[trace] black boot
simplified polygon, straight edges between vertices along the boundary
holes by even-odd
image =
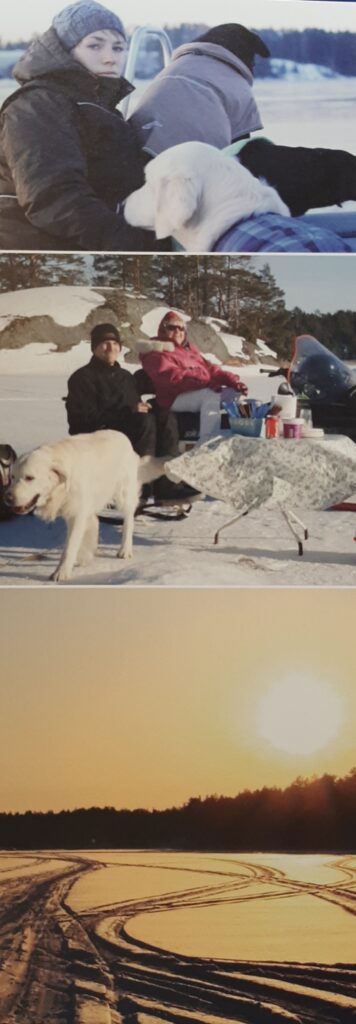
[[[153,483],[153,489],[155,504],[163,503],[167,504],[184,503],[189,503],[200,496],[200,492],[186,483],[182,482],[176,483],[163,476]]]

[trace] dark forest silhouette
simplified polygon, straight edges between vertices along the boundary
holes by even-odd
[[[297,778],[288,788],[266,787],[254,791],[244,790],[235,797],[211,796],[204,799],[192,798],[181,807],[162,810],[99,808],[78,809],[56,813],[52,812],[0,813],[0,848],[5,849],[84,849],[92,847],[105,848],[170,848],[178,850],[284,851],[317,852],[356,851],[356,767],[342,778],[327,774],[309,779]]]
[[[270,50],[271,58],[277,58],[282,62],[286,60],[296,63],[311,63],[327,67],[330,72],[354,77],[356,64],[356,34],[348,31],[327,31],[322,29],[312,28],[301,30],[279,30],[267,28],[258,30]],[[207,30],[209,26],[202,23],[182,23],[175,26],[164,26],[174,49],[183,44],[189,42]],[[257,57],[254,77],[284,77],[283,63],[277,68],[271,64],[270,60]],[[11,54],[12,49],[27,48],[31,41],[19,39],[7,44],[4,48]],[[247,26],[253,29],[253,24]],[[0,36],[0,49],[2,47]]]

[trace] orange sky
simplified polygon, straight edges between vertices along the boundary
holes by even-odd
[[[356,606],[354,590],[318,590],[84,590],[62,591],[1,591],[1,629],[0,809],[14,811],[71,808],[77,806],[162,807],[180,804],[193,795],[222,794],[233,795],[245,787],[253,788],[267,784],[287,785],[296,776],[328,771],[341,776],[356,763],[354,744],[356,717],[354,622]],[[257,733],[257,704],[274,682],[292,673],[323,680],[341,696],[346,714],[338,737],[320,752],[304,757],[278,752]]]

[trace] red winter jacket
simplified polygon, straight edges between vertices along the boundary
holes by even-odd
[[[175,346],[173,351],[160,351],[154,350],[141,355],[142,366],[152,382],[158,404],[163,408],[170,408],[174,401],[180,394],[205,388],[209,388],[214,391],[219,391],[224,387],[230,387],[237,391],[246,390],[244,385],[236,374],[225,371],[205,358],[195,346],[188,342],[182,346]]]

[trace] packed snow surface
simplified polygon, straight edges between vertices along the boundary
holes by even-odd
[[[355,516],[353,512],[326,512],[302,507],[297,510],[310,531],[303,558],[298,557],[296,544],[278,510],[263,507],[255,510],[223,533],[218,546],[214,545],[214,534],[236,511],[218,492],[218,499],[204,496],[193,505],[190,515],[183,521],[159,521],[148,517],[135,520],[134,559],[128,563],[117,560],[115,556],[120,541],[121,527],[107,522],[101,523],[98,553],[87,569],[76,568],[69,586],[97,585],[130,586],[253,586],[356,586]],[[28,345],[21,349],[0,351],[0,407],[1,441],[12,444],[19,455],[42,444],[58,440],[68,435],[64,401],[68,377],[77,367],[86,363],[91,355],[89,342],[84,340],[66,352],[58,353],[51,344]],[[0,586],[48,586],[64,540],[64,525],[61,519],[49,525],[33,515],[0,522]],[[265,401],[277,392],[280,380],[259,372],[259,366],[245,365],[235,370],[248,385],[250,396]],[[156,308],[144,322],[148,334],[155,333],[160,318],[166,310],[165,306]],[[73,314],[82,318],[81,302],[93,303],[92,290],[79,289],[83,296],[74,296]],[[132,373],[136,368],[135,364],[125,364]],[[34,302],[31,308],[37,314],[39,306]]]
[[[0,331],[16,319],[39,316],[49,316],[60,325],[70,327],[85,321],[91,310],[97,308],[105,302],[103,296],[90,287],[59,285],[55,287],[32,288],[0,294]]]
[[[38,376],[47,375],[51,377],[61,376],[66,380],[69,374],[89,360],[91,353],[89,341],[83,341],[66,351],[58,351],[55,344],[47,343],[30,343],[20,349],[0,349],[0,375],[14,379],[2,384],[0,402],[9,390],[14,388],[21,375]]]
[[[138,850],[94,850],[27,853],[27,875],[23,874],[23,854],[18,859],[18,871],[7,880],[8,855],[0,853],[0,872],[4,877],[2,897],[6,928],[1,936],[0,1014],[9,1021],[9,1007],[25,1007],[25,1019],[53,1024],[67,1017],[69,1004],[74,1024],[113,1024],[127,1015],[144,1024],[165,1020],[196,1021],[212,1024],[259,1021],[320,1024],[353,1020],[356,1011],[353,908],[356,872],[354,856],[209,853]],[[54,955],[54,937],[61,955]]]

